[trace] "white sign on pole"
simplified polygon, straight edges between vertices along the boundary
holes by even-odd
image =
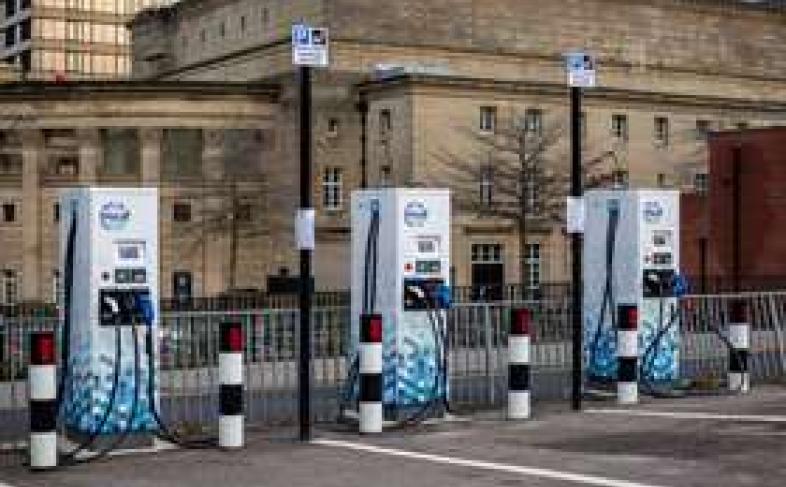
[[[582,52],[570,53],[566,55],[568,82],[569,87],[588,88],[592,88],[596,86],[596,74],[594,61],[589,54]]]
[[[566,206],[567,214],[566,223],[567,229],[567,233],[572,234],[582,234],[584,233],[586,213],[584,197],[568,197]]]
[[[304,24],[294,24],[292,27],[292,48],[293,64],[298,66],[327,67],[329,64],[329,45],[328,28],[314,27]]]

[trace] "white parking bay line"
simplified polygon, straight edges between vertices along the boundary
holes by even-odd
[[[657,417],[677,419],[696,420],[723,420],[737,422],[764,423],[786,423],[786,416],[770,415],[742,415],[679,411],[662,411],[640,410],[614,409],[588,409],[584,412],[591,414],[603,414],[646,417]]]
[[[323,439],[318,439],[311,442],[316,445],[352,450],[424,461],[432,463],[516,474],[525,476],[573,482],[581,484],[605,487],[659,487],[654,485],[581,474],[560,471],[541,468],[502,464],[490,462],[465,459],[382,447],[360,443]]]

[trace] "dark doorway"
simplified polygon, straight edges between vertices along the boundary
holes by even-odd
[[[173,274],[173,297],[180,302],[187,302],[192,298],[193,292],[193,282],[192,273],[187,271],[175,271]]]
[[[502,246],[499,244],[472,244],[472,266],[471,270],[472,288],[472,299],[476,301],[501,301],[504,297],[504,264],[502,258]]]

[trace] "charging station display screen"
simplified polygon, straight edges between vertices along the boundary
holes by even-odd
[[[117,244],[117,258],[119,262],[141,262],[144,258],[144,243],[140,242],[126,242]]]
[[[441,262],[438,260],[417,260],[416,263],[416,273],[423,274],[435,274],[441,272]]]
[[[420,239],[417,243],[417,247],[418,253],[423,254],[433,254],[437,253],[439,249],[438,242],[436,239]]]

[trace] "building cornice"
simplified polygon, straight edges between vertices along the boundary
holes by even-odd
[[[169,97],[175,96],[193,99],[208,99],[217,97],[246,96],[261,98],[273,103],[278,101],[280,89],[276,84],[244,83],[172,81],[81,81],[75,82],[19,82],[3,83],[0,92],[0,101],[18,101],[22,99],[42,99],[51,100],[59,98],[81,98],[102,96],[109,97],[117,96],[126,97],[136,95],[148,97],[164,96]]]
[[[500,93],[562,97],[567,100],[568,90],[567,84],[517,80],[498,80],[483,78],[448,76],[435,76],[416,74],[406,74],[379,81],[372,81],[360,84],[357,88],[361,94],[370,95],[396,89],[436,88],[441,89],[476,91],[485,91]],[[662,92],[600,87],[583,91],[585,98],[589,101],[597,99],[620,101],[631,103],[660,104],[664,105],[736,110],[752,110],[771,113],[786,113],[786,100],[756,100],[709,96],[684,95]]]

